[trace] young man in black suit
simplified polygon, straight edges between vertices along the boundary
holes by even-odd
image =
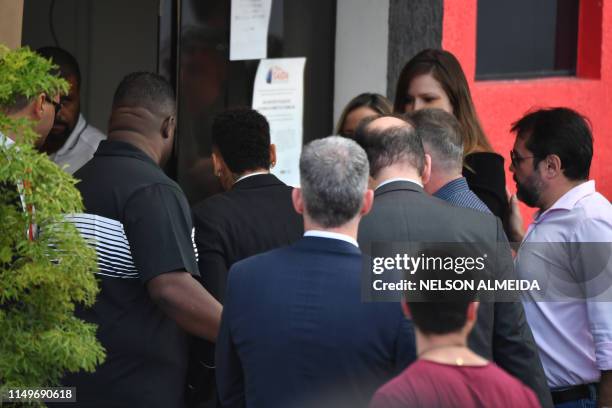
[[[365,120],[355,132],[355,139],[367,152],[370,165],[371,187],[375,188],[373,209],[360,225],[358,240],[364,251],[368,251],[371,242],[431,242],[478,243],[489,253],[500,253],[499,258],[512,268],[510,250],[500,221],[492,215],[466,208],[456,207],[425,193],[422,184],[427,183],[430,175],[431,159],[425,152],[421,139],[412,124],[403,119],[389,115]],[[534,340],[520,302],[489,302],[481,302],[476,325],[469,338],[468,343],[471,349],[485,358],[493,361],[535,391],[544,407],[552,406],[552,402]]]
[[[198,251],[202,285],[219,301],[223,303],[228,270],[237,261],[262,252],[291,244],[301,238],[303,231],[302,217],[293,210],[291,199],[291,188],[269,172],[276,162],[275,146],[271,144],[268,121],[254,109],[236,108],[223,112],[215,118],[212,129],[213,152],[212,157],[215,174],[226,192],[208,198],[192,208],[195,230],[195,240]],[[212,343],[204,344],[199,341],[194,347],[190,379],[192,399],[196,401],[211,398],[203,387],[208,383],[210,393],[214,382],[212,370],[203,369],[213,365],[214,349]]]
[[[219,301],[223,301],[228,269],[236,262],[247,257],[295,242],[303,235],[302,217],[294,211],[291,201],[291,188],[269,172],[276,162],[275,146],[270,143],[269,125],[266,119],[254,109],[238,108],[223,112],[215,118],[212,129],[213,161],[214,170],[226,192],[208,198],[193,208],[196,241],[203,284]]]

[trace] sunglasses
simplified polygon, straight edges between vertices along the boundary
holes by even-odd
[[[57,102],[50,97],[46,94],[44,94],[45,101],[51,103],[54,107],[56,116],[61,109],[62,108],[62,104],[59,102]]]
[[[522,157],[521,156],[517,154],[515,150],[511,150],[510,153],[510,157],[512,165],[515,167],[519,166],[521,162],[527,159],[534,158],[536,158],[536,156],[532,156]]]

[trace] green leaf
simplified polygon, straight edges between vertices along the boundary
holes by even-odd
[[[75,187],[76,181],[47,158],[35,150],[32,143],[37,136],[30,121],[10,118],[0,109],[0,132],[20,135],[17,143],[11,146],[0,143],[0,254],[0,389],[8,387],[46,387],[56,385],[66,371],[93,370],[104,361],[104,350],[95,337],[96,327],[74,317],[76,303],[93,304],[99,288],[94,274],[96,267],[95,252],[83,239],[73,225],[63,221],[63,215],[82,211],[81,196]],[[51,94],[67,92],[67,83],[51,74],[52,64],[26,48],[11,51],[0,45],[0,108],[20,96],[29,97],[44,92]],[[38,240],[28,241],[25,233],[30,221],[30,215],[23,210],[16,185],[27,180],[33,187],[22,195],[26,203],[35,207],[34,220],[41,230]]]

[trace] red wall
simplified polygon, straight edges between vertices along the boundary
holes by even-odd
[[[443,48],[455,54],[460,61],[465,72],[481,122],[496,151],[505,157],[507,185],[512,193],[516,190],[509,171],[509,153],[514,141],[514,136],[509,130],[512,123],[533,107],[567,106],[587,116],[592,121],[594,140],[594,156],[590,178],[595,180],[597,190],[608,198],[612,199],[612,165],[608,164],[612,156],[612,2],[600,0],[581,0],[578,59],[578,77],[495,81],[475,81],[477,0],[444,0]],[[534,210],[521,206],[526,223],[531,221]]]

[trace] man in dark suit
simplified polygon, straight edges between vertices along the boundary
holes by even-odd
[[[368,165],[366,154],[354,141],[337,136],[313,141],[304,148],[300,161],[301,188],[293,191],[293,206],[304,218],[305,237],[293,245],[255,256],[234,264],[229,273],[221,333],[217,342],[217,385],[220,402],[225,407],[365,407],[376,388],[415,359],[414,335],[411,324],[403,318],[400,305],[396,303],[362,303],[361,298],[361,279],[362,257],[355,239],[360,218],[370,210],[373,194],[367,187]]]
[[[225,192],[208,198],[193,208],[195,239],[199,257],[198,263],[202,284],[218,301],[223,302],[228,270],[236,262],[247,257],[292,243],[300,239],[303,233],[303,218],[294,211],[291,199],[292,187],[286,185],[269,171],[276,161],[275,146],[270,143],[269,125],[266,119],[255,110],[244,108],[234,108],[219,114],[214,120],[212,129],[213,161],[214,170]],[[197,406],[204,400],[213,400],[214,380],[214,344],[197,339],[192,348],[188,398],[190,405]]]
[[[219,301],[223,302],[227,272],[232,264],[247,257],[292,243],[301,238],[303,231],[302,217],[294,211],[291,201],[292,187],[286,185],[270,172],[276,161],[275,146],[270,143],[269,125],[265,118],[255,110],[243,108],[226,110],[215,118],[212,129],[213,161],[214,170],[226,192],[210,197],[193,208],[195,235],[203,284]]]
[[[373,209],[360,225],[358,239],[364,251],[368,251],[371,242],[431,242],[480,243],[489,253],[501,250],[500,259],[510,260],[510,250],[500,221],[492,215],[470,209],[452,206],[423,192],[423,184],[428,182],[432,160],[425,152],[420,138],[412,125],[404,120],[393,116],[383,116],[364,122],[356,132],[356,141],[366,150],[370,163],[371,187],[376,188]],[[530,328],[527,324],[522,306],[519,302],[481,302],[476,325],[469,338],[469,347],[485,358],[493,361],[535,391],[544,407],[553,406]]]

